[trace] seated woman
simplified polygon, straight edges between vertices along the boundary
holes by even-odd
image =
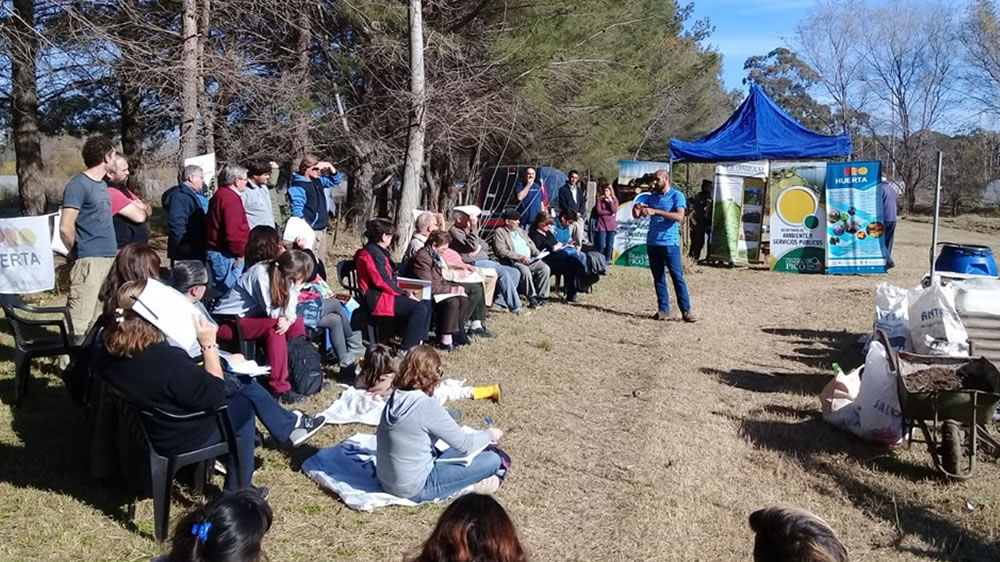
[[[446,231],[433,231],[424,246],[413,255],[409,263],[409,277],[430,281],[433,298],[433,306],[437,316],[437,329],[440,349],[452,351],[458,346],[467,345],[471,342],[465,332],[465,325],[469,317],[470,299],[463,287],[446,281],[442,271],[447,268],[439,252],[443,252],[452,238]],[[477,297],[476,307],[481,309],[479,316],[485,316],[485,304],[481,290]]]
[[[128,281],[144,281],[150,278],[156,279],[160,277],[161,260],[156,252],[143,243],[130,243],[121,249],[116,257],[109,273],[102,283],[99,294],[99,300],[103,303],[109,302],[115,298],[120,287]]]
[[[102,371],[104,379],[144,408],[157,408],[170,413],[180,415],[216,409],[225,404],[236,435],[237,451],[230,451],[225,486],[227,492],[239,489],[233,455],[238,455],[240,469],[247,484],[251,482],[254,469],[254,445],[255,429],[253,407],[247,398],[238,394],[226,399],[224,377],[216,337],[216,327],[199,316],[193,319],[204,360],[204,366],[197,365],[184,350],[168,345],[157,328],[133,311],[132,306],[145,288],[146,281],[124,283],[113,298],[105,303],[108,328],[104,342],[107,353]],[[149,437],[159,452],[170,455],[184,453],[217,443],[223,438],[217,423],[211,418],[177,422],[154,418],[148,421]]]
[[[261,544],[273,521],[273,513],[265,498],[253,491],[248,490],[221,496],[201,507],[196,508],[187,514],[178,522],[172,541],[170,553],[153,562],[261,562],[266,560]]]
[[[550,228],[553,220],[548,214],[543,212],[538,214],[533,222],[529,236],[540,251],[546,251],[550,252],[544,259],[551,269],[552,273],[563,275],[566,287],[566,301],[571,302],[577,302],[581,281],[587,275],[584,263],[578,258],[575,250],[557,241]]]
[[[454,553],[466,553],[461,561],[526,562],[527,558],[512,521],[501,505],[492,496],[472,493],[456,499],[441,515],[436,526],[423,546],[420,554],[406,562],[436,562],[458,560]]]
[[[848,562],[849,558],[846,549],[830,526],[824,521],[810,512],[790,506],[779,505],[761,509],[751,514],[749,519],[750,526],[756,534],[753,555],[754,562]]]
[[[353,329],[342,301],[332,297],[323,298],[319,319],[315,327],[325,329],[329,346],[333,350],[340,369],[340,378],[345,381],[351,381],[355,376],[358,356],[363,352],[362,333]],[[262,225],[251,230],[246,253],[248,267],[263,261],[276,259],[286,251],[279,234],[274,228]],[[306,285],[307,290],[311,284],[325,283],[314,269],[314,274]],[[309,251],[302,250],[313,259],[313,266],[317,268],[321,265]]]
[[[461,255],[449,246],[442,251],[437,251],[443,261],[442,273],[446,279],[463,287],[470,300],[470,322],[468,334],[484,338],[495,338],[496,334],[485,327],[487,311],[485,288],[482,282],[470,282],[466,280],[473,274],[481,276],[481,272],[474,266],[467,264],[462,260]],[[449,231],[439,230],[449,235],[448,239],[453,240]]]
[[[244,337],[250,339],[265,339],[270,368],[269,387],[283,403],[293,403],[303,400],[304,396],[293,391],[288,380],[288,356],[287,341],[297,337],[305,337],[304,325],[296,313],[297,293],[312,274],[312,259],[299,250],[289,250],[276,259],[258,263],[247,270],[229,293],[221,298],[212,312],[217,315],[231,315],[236,316]],[[225,323],[219,327],[219,340],[230,341],[235,338],[235,328]]]
[[[375,318],[395,318],[405,325],[401,348],[404,352],[426,340],[428,335],[428,327],[429,307],[422,302],[419,296],[404,290],[398,286],[395,268],[388,250],[395,235],[395,230],[391,223],[384,219],[374,219],[367,222],[365,233],[367,244],[355,254],[355,263],[359,287],[368,313]]]
[[[366,390],[370,393],[384,398],[389,396],[392,392],[392,382],[398,370],[398,363],[387,346],[377,344],[368,348],[361,365],[361,370],[355,381],[355,388]],[[484,386],[465,386],[449,387],[447,394],[449,399],[491,400],[495,402],[500,402],[502,397],[502,390],[499,382]],[[435,396],[441,399],[440,386],[436,389]]]
[[[250,400],[257,417],[277,441],[297,447],[306,441],[322,428],[326,421],[323,416],[309,416],[298,410],[289,411],[281,407],[271,395],[257,382],[255,377],[235,375],[226,366],[237,365],[245,360],[238,354],[232,355],[221,352],[223,358],[225,375],[227,382],[227,394],[238,393]],[[205,318],[206,322],[215,323],[200,302],[209,281],[209,274],[203,262],[191,260],[183,260],[175,263],[171,271],[171,278],[174,288],[183,294]],[[201,357],[200,348],[188,350],[189,356],[198,361]]]
[[[500,439],[502,432],[494,426],[470,435],[457,425],[433,395],[442,375],[441,358],[432,347],[420,346],[411,350],[405,357],[393,382],[395,389],[388,399],[377,429],[377,477],[385,492],[416,502],[447,498],[471,485],[476,493],[492,493],[499,488],[501,475],[506,474],[500,454],[493,450],[482,450],[467,467],[456,463],[436,462],[439,458],[468,455]],[[451,447],[439,456],[435,454],[434,444],[439,438]]]

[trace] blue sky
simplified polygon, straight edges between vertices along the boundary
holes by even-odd
[[[708,42],[724,55],[723,64],[723,76],[727,89],[746,89],[741,83],[744,76],[743,65],[747,57],[765,54],[774,48],[785,44],[785,40],[792,37],[796,23],[805,18],[814,4],[814,0],[762,0],[744,1],[722,0],[694,0],[695,6],[694,16],[697,20],[708,16],[715,29]]]

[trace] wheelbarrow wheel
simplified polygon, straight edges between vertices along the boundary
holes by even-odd
[[[942,432],[940,446],[940,454],[942,465],[945,471],[953,475],[962,475],[965,471],[962,465],[963,451],[963,443],[960,424],[956,420],[943,420],[942,427]]]

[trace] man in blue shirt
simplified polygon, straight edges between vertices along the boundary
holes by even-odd
[[[883,242],[883,255],[886,262],[886,269],[890,269],[894,267],[894,263],[892,257],[892,253],[895,229],[897,224],[897,194],[894,183],[887,181],[884,176],[879,186],[881,198],[882,214],[882,218],[884,227]]]
[[[547,210],[548,204],[548,200],[547,195],[541,184],[536,181],[536,172],[535,168],[530,167],[525,170],[525,177],[523,181],[519,181],[515,186],[515,190],[518,201],[518,211],[520,214],[519,224],[522,229],[528,229],[538,213]]]
[[[301,218],[315,231],[315,241],[313,249],[319,261],[326,263],[326,231],[329,224],[329,212],[327,192],[342,183],[343,175],[331,163],[322,161],[312,154],[303,157],[300,163],[298,173],[294,174],[287,191],[290,206],[291,216]]]
[[[657,320],[666,320],[670,314],[669,294],[665,277],[665,269],[669,271],[677,297],[678,304],[685,322],[695,322],[685,281],[683,275],[683,262],[680,241],[680,223],[684,221],[686,208],[686,200],[684,194],[670,186],[669,172],[664,168],[656,171],[652,186],[653,190],[643,204],[634,204],[632,212],[633,218],[651,217],[647,237],[647,248],[650,268],[652,272],[657,298],[658,310],[652,317]]]

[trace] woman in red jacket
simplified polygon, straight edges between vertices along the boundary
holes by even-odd
[[[388,249],[395,235],[395,230],[391,223],[383,219],[372,219],[366,225],[365,235],[368,241],[366,245],[355,254],[355,263],[359,285],[368,313],[375,317],[393,317],[406,324],[401,347],[404,352],[426,340],[428,335],[428,323],[429,309],[419,297],[399,287],[394,265]]]

